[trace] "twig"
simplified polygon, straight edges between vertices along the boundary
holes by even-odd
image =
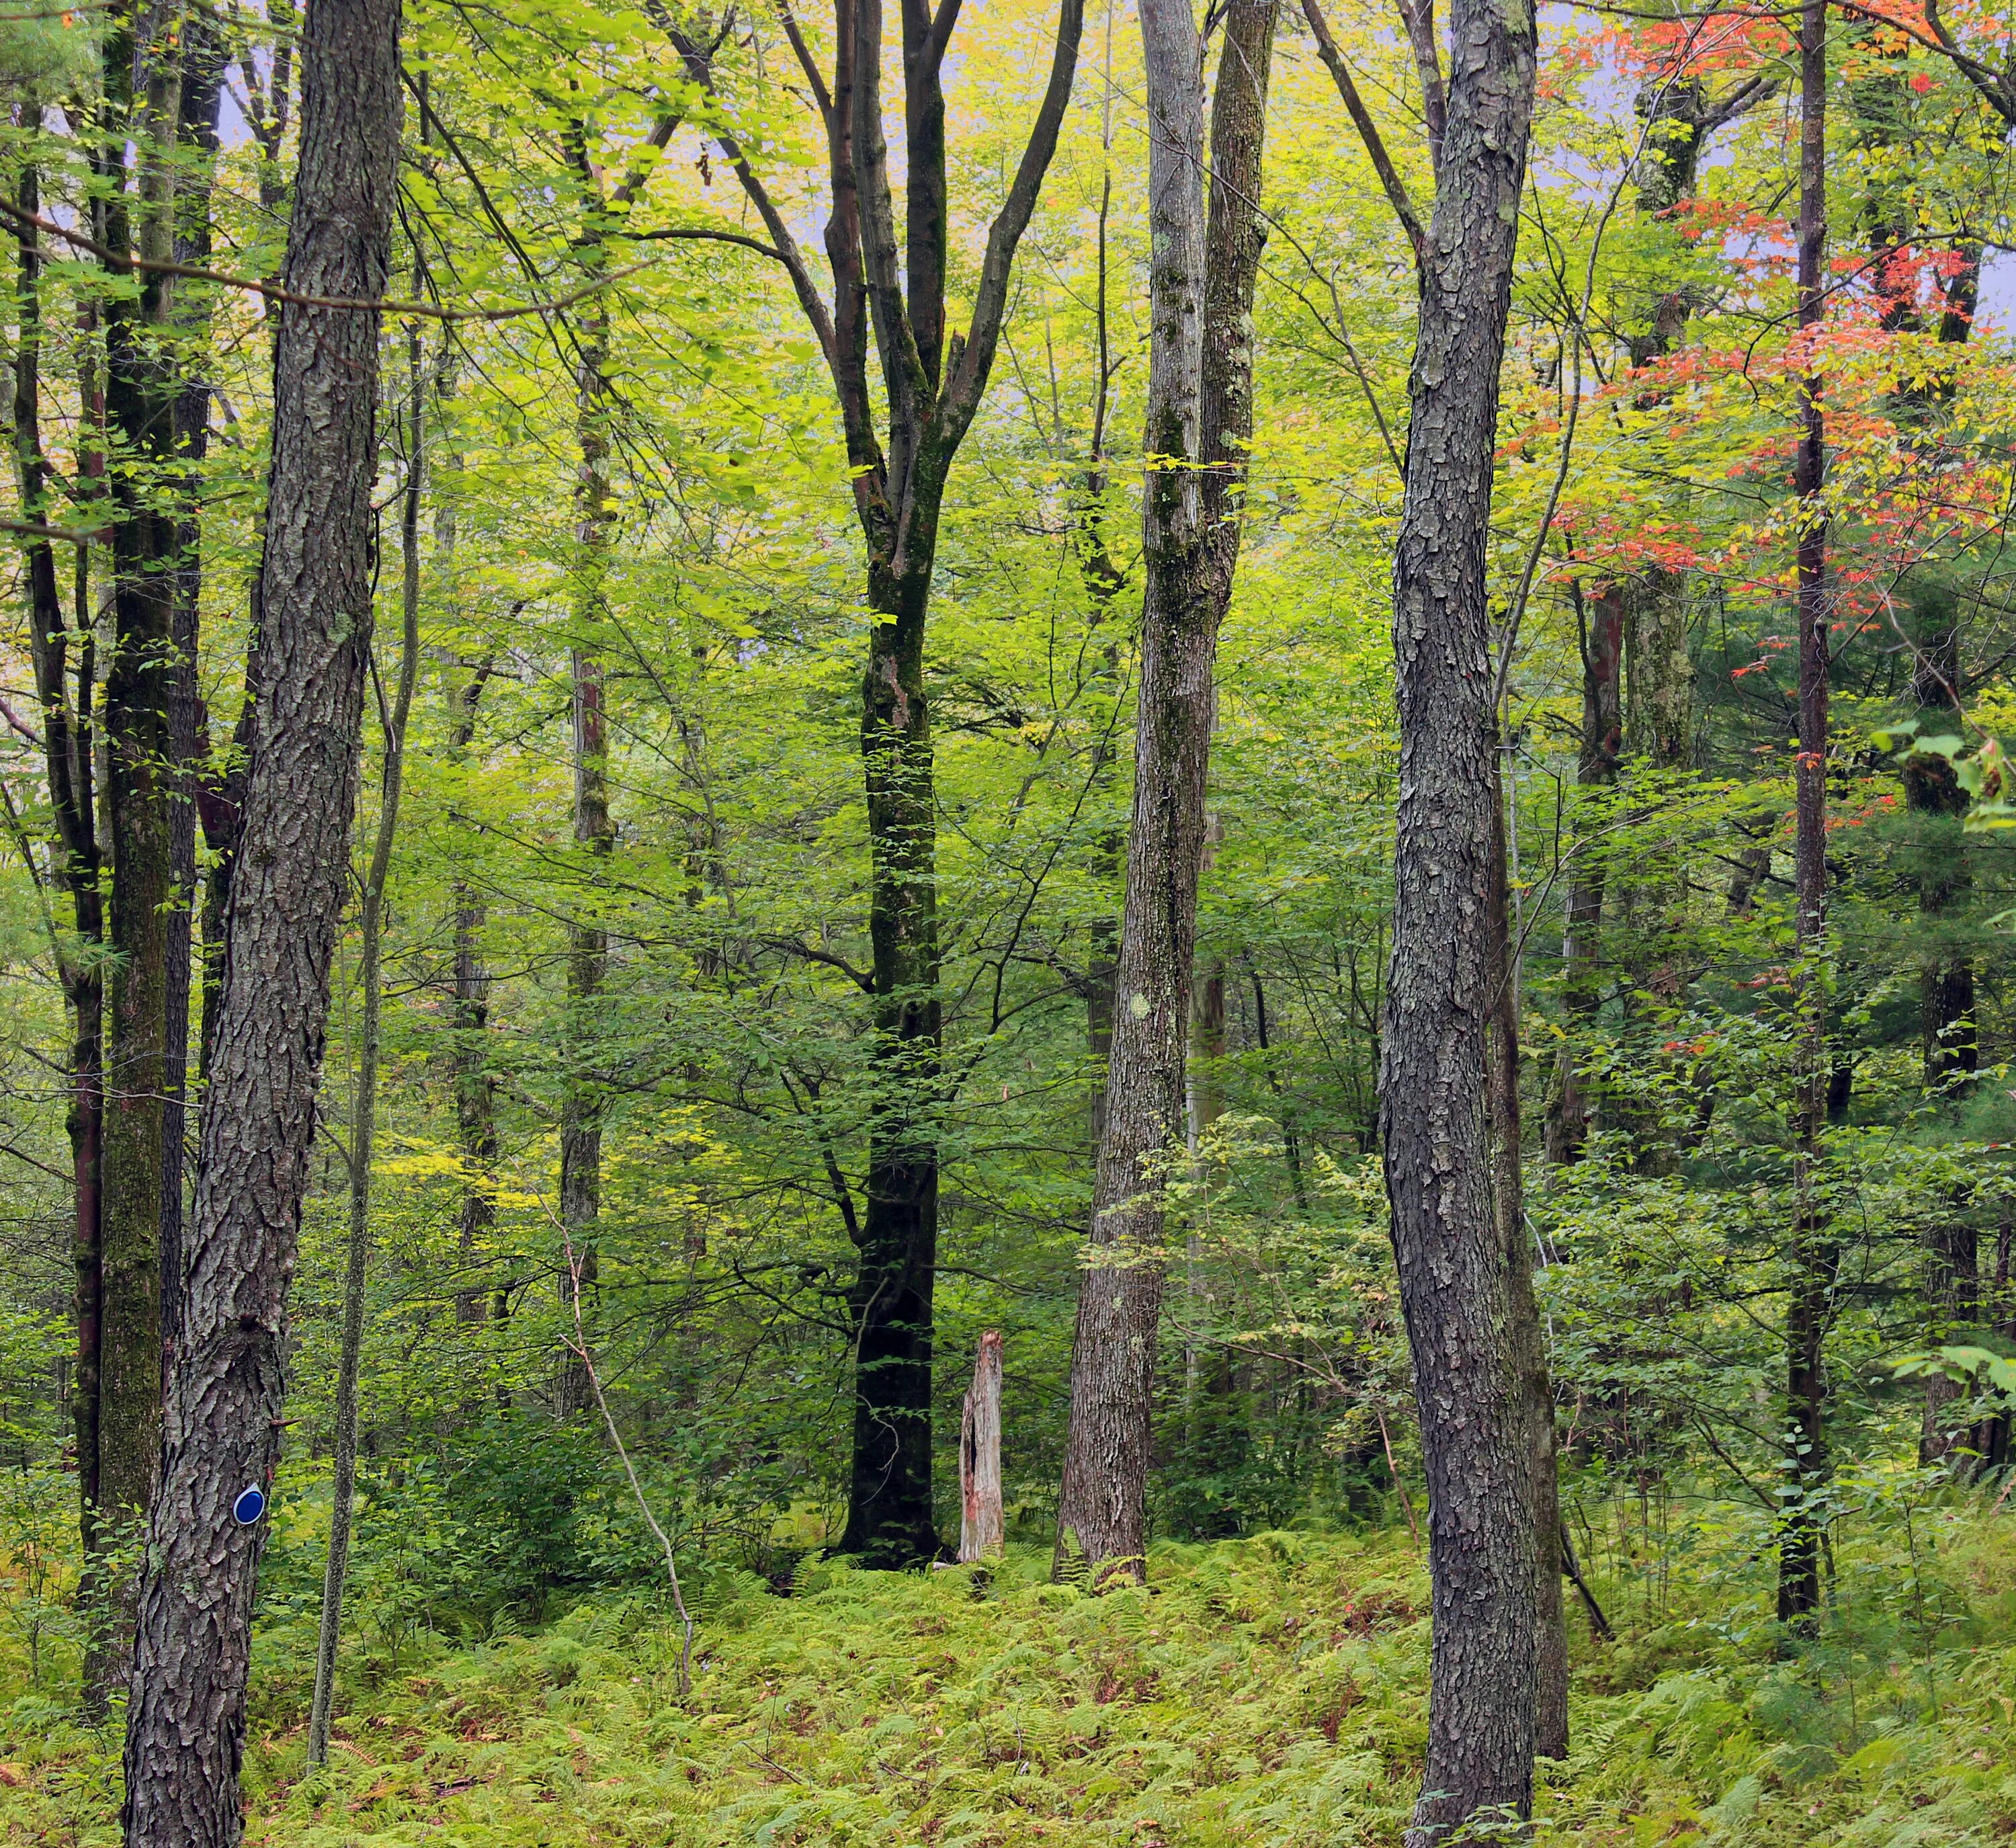
[[[1385,1457],[1402,1504],[1413,1545],[1418,1550],[1421,1544],[1421,1537],[1409,1497],[1395,1464],[1383,1409],[1375,1403],[1373,1407],[1381,1433]]]
[[[563,1220],[560,1224],[570,1277],[571,1305],[577,1334],[576,1342],[567,1344],[582,1363],[614,1446],[621,1461],[639,1510],[663,1549],[674,1605],[682,1627],[682,1645],[679,1670],[679,1692],[682,1701],[690,1695],[690,1662],[696,1624],[684,1601],[671,1544],[653,1511],[612,1414],[586,1337],[581,1302],[581,1266]]]
[[[97,257],[117,270],[144,272],[236,288],[281,304],[421,317],[448,322],[495,322],[532,315],[545,315],[567,307],[652,266],[648,264],[634,265],[596,279],[553,299],[495,309],[448,308],[430,303],[375,297],[326,297],[298,294],[274,283],[193,265],[144,258],[118,251],[86,235],[0,200],[0,215],[23,230],[38,230]],[[9,528],[45,537],[68,538],[62,531],[9,522]]]

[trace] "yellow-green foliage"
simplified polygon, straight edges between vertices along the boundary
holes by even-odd
[[[1157,1552],[1152,1590],[1094,1598],[1042,1582],[1046,1559],[1017,1552],[989,1582],[963,1569],[920,1577],[858,1572],[835,1561],[808,1563],[788,1600],[747,1574],[709,1581],[693,1699],[676,1699],[677,1632],[634,1601],[585,1605],[542,1634],[452,1649],[425,1635],[361,1633],[331,1766],[306,1774],[301,1724],[313,1632],[299,1623],[262,1632],[247,1774],[250,1844],[310,1848],[747,1844],[1067,1844],[1351,1848],[1394,1843],[1412,1796],[1425,1728],[1425,1575],[1402,1538],[1362,1541],[1294,1533]],[[1947,1522],[1938,1562],[1951,1620],[1923,1659],[1859,1657],[1848,1634],[1790,1663],[1732,1638],[1727,1590],[1602,1652],[1579,1639],[1575,1758],[1547,1771],[1542,1841],[1899,1848],[1991,1843],[2016,1830],[2016,1778],[2008,1774],[2016,1659],[2006,1521]],[[0,1842],[113,1843],[117,1766],[107,1743],[69,1727],[52,1700],[23,1696],[7,1715]]]

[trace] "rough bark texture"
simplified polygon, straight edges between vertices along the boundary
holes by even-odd
[[[1826,474],[1826,429],[1820,379],[1811,375],[1801,382],[1799,434],[1793,485],[1803,506],[1796,562],[1798,632],[1798,747],[1795,765],[1795,905],[1800,956],[1794,1111],[1795,1212],[1786,1322],[1786,1392],[1777,1618],[1798,1634],[1813,1630],[1820,1608],[1822,1519],[1812,1504],[1830,1473],[1826,1427],[1827,1386],[1823,1348],[1831,1317],[1838,1253],[1818,1190],[1831,1077],[1826,1040],[1826,771],[1828,747],[1830,639],[1827,524],[1820,496]],[[1800,35],[1802,128],[1798,250],[1799,327],[1817,328],[1826,311],[1826,0],[1804,0]]]
[[[1198,881],[1206,838],[1205,805],[1217,633],[1229,600],[1240,533],[1237,500],[1251,428],[1252,297],[1263,236],[1258,212],[1267,92],[1278,0],[1240,0],[1229,9],[1211,121],[1209,218],[1204,191],[1205,126],[1197,36],[1186,4],[1150,0],[1139,9],[1149,80],[1151,348],[1143,450],[1152,459],[1143,513],[1144,593],[1132,815],[1103,1131],[1097,1153],[1090,1266],[1081,1284],[1060,1522],[1060,1563],[1081,1554],[1098,1581],[1143,1574],[1154,1375],[1165,1264],[1157,1161],[1185,1144],[1185,1064]]]
[[[877,1566],[908,1565],[940,1552],[932,1515],[931,1403],[941,1068],[935,877],[935,788],[923,650],[939,513],[951,467],[982,399],[999,340],[1015,255],[1053,153],[1075,71],[1083,0],[1061,0],[1046,92],[1000,211],[989,227],[966,335],[949,330],[944,289],[952,218],[946,177],[941,67],[959,9],[901,0],[908,235],[899,248],[882,106],[882,0],[836,0],[830,82],[787,14],[784,29],[826,127],[832,206],[824,239],[835,288],[829,309],[784,215],[733,136],[715,137],[779,254],[826,360],[837,396],[866,556],[871,624],[860,726],[870,848],[869,999],[873,1037],[863,1212],[848,1221],[859,1259],[849,1301],[857,1356],[849,1515],[841,1548]],[[671,34],[693,82],[712,88],[709,53],[676,28]],[[867,365],[871,330],[881,375],[882,439]]]
[[[960,1563],[977,1563],[999,1556],[1006,1544],[1001,1464],[1003,1358],[1003,1338],[997,1331],[988,1331],[981,1336],[973,1383],[963,1401],[960,1454],[962,1522],[958,1558]]]
[[[1395,572],[1395,629],[1401,751],[1394,942],[1382,1049],[1381,1123],[1399,1282],[1412,1349],[1429,1497],[1433,1623],[1430,1728],[1422,1792],[1408,1835],[1409,1848],[1428,1848],[1470,1819],[1525,1815],[1531,1804],[1539,1634],[1530,1374],[1517,1293],[1530,1282],[1503,1232],[1493,1163],[1489,1044],[1500,1005],[1492,917],[1496,899],[1496,740],[1485,575],[1499,384],[1535,80],[1534,22],[1525,11],[1460,0],[1453,10],[1447,110],[1413,372],[1406,489]]]
[[[239,1790],[253,1592],[262,1529],[236,1526],[230,1508],[247,1484],[269,1485],[279,1449],[286,1304],[309,1169],[334,937],[342,908],[365,661],[371,632],[370,556],[379,316],[373,312],[306,307],[286,307],[275,351],[274,430],[263,571],[261,714],[227,926],[228,942],[167,1415],[163,1479],[153,1517],[124,1758],[128,1848],[232,1848],[243,1831]],[[385,286],[401,116],[398,0],[315,0],[303,31],[304,106],[300,158],[285,272],[290,294],[376,299]]]

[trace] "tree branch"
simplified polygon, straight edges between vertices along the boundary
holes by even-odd
[[[1053,157],[1073,85],[1083,20],[1083,0],[1060,0],[1052,64],[1044,95],[1003,207],[989,229],[969,334],[963,342],[955,337],[948,358],[949,373],[938,413],[938,441],[948,452],[963,437],[977,409],[995,358],[1005,319],[1014,255],[1031,217],[1042,184]]]
[[[1320,58],[1328,69],[1414,254],[1418,275],[1426,270],[1426,232],[1406,188],[1391,160],[1379,131],[1363,101],[1330,32],[1318,0],[1302,0],[1302,10],[1315,37]]]

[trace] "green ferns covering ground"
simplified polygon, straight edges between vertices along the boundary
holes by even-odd
[[[1046,1583],[1046,1556],[1019,1548],[990,1581],[963,1569],[918,1576],[864,1572],[814,1558],[786,1598],[751,1573],[722,1572],[706,1581],[693,1698],[677,1699],[678,1630],[637,1598],[589,1601],[534,1633],[463,1644],[361,1612],[331,1766],[304,1775],[303,1743],[315,1630],[304,1614],[261,1630],[247,1779],[250,1843],[299,1848],[761,1844],[1067,1844],[1118,1847],[1394,1844],[1412,1796],[1425,1730],[1426,1575],[1404,1534],[1358,1539],[1294,1532],[1156,1552],[1151,1590],[1093,1598]],[[1773,1660],[1759,1562],[1736,1580],[1620,1564],[1598,1587],[1618,1619],[1619,1641],[1598,1646],[1576,1615],[1575,1756],[1547,1770],[1541,1841],[1932,1848],[2016,1835],[2016,1521],[1975,1504],[1920,1511],[1904,1541],[1840,1539],[1827,1634],[1793,1661]],[[35,1688],[20,1621],[7,1625],[0,1687],[0,1842],[85,1845],[116,1842],[117,1762],[112,1742],[74,1725],[59,1651],[41,1647]]]

